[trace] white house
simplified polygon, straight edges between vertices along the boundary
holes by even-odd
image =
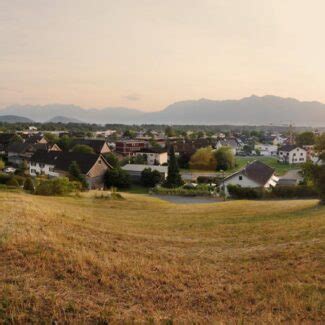
[[[306,150],[295,145],[286,145],[280,148],[279,147],[278,155],[279,161],[284,163],[295,164],[301,164],[306,162],[307,160],[307,152]]]
[[[221,187],[224,192],[226,196],[229,196],[228,185],[238,185],[244,188],[268,188],[276,186],[279,178],[274,175],[275,170],[262,162],[258,161],[254,161],[254,162],[247,164],[246,167],[235,173],[225,178],[222,183]]]
[[[148,166],[149,165],[160,165],[167,164],[168,160],[168,154],[166,149],[162,148],[144,148],[134,154],[137,156],[143,156],[146,158]]]
[[[278,147],[276,145],[266,144],[256,144],[254,149],[259,151],[261,156],[276,156],[278,151]]]
[[[104,176],[107,170],[112,168],[102,155],[79,153],[72,152],[50,151],[51,152],[39,150],[35,152],[35,154],[30,158],[29,172],[31,176],[46,175],[50,177],[63,177],[69,175],[69,169],[72,163],[76,162],[78,165],[82,174],[84,175],[90,189],[103,188],[104,186]]]

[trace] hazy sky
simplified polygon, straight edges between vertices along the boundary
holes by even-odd
[[[307,100],[317,100],[325,102],[325,44],[324,40],[325,24],[325,0],[319,0],[27,0],[0,0],[0,107],[14,103],[31,104],[64,103],[88,107],[124,106],[149,110],[158,110],[173,102],[180,100],[204,98],[215,99],[241,98],[252,94],[261,95],[270,94]]]

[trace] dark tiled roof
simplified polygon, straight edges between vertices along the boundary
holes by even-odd
[[[48,149],[48,145],[43,143],[38,143],[34,144],[25,142],[26,143],[22,143],[17,142],[9,144],[8,148],[8,152],[16,153],[21,154],[26,152],[29,151],[31,152],[39,150],[43,150],[47,151]]]
[[[37,143],[45,137],[42,134],[38,133],[39,134],[34,134],[28,137],[25,142],[28,143],[36,144]]]
[[[241,173],[250,179],[254,181],[262,186],[264,186],[273,175],[274,173],[274,169],[272,168],[260,161],[255,161],[251,163],[250,163],[244,168],[236,173],[226,178],[227,179],[232,177],[235,175],[241,174]]]
[[[32,145],[28,143],[24,143],[17,142],[9,144],[8,148],[8,152],[17,153],[24,153],[29,150],[31,149]]]
[[[14,133],[0,133],[0,143],[7,144],[10,142],[15,135]]]
[[[31,158],[32,162],[44,163],[45,164],[54,165],[56,169],[64,171],[68,171],[70,166],[73,161],[76,161],[80,169],[83,174],[87,174],[99,158],[99,155],[94,154],[90,154],[71,152],[51,151],[49,152],[41,150],[37,150]]]
[[[288,144],[286,145],[285,145],[280,148],[279,147],[279,151],[284,151],[289,152],[293,150],[299,146],[295,145],[292,145]]]
[[[143,148],[139,151],[142,153],[166,153],[167,151],[167,149],[165,148],[160,148],[156,147],[158,148]]]
[[[77,139],[73,141],[74,145],[86,145],[92,148],[93,148],[94,151],[99,154],[101,151],[103,147],[106,142],[105,140],[99,139]]]

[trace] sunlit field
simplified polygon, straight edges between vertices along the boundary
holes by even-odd
[[[173,321],[177,323],[234,322],[272,323],[277,322],[324,322],[324,258],[325,208],[321,208],[316,200],[282,201],[232,201],[220,203],[189,205],[176,205],[141,195],[123,193],[124,200],[97,199],[92,193],[79,197],[40,197],[18,193],[0,192],[0,322],[90,322]]]

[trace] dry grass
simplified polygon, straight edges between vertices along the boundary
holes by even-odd
[[[178,323],[196,322],[200,323],[213,322],[231,323],[250,322],[255,323],[298,322],[321,323],[324,319],[324,241],[325,209],[318,207],[316,201],[230,202],[202,205],[176,205],[137,195],[125,194],[125,201],[96,200],[90,195],[80,198],[54,198],[30,196],[25,194],[0,192],[0,322],[33,323],[56,321],[60,323],[83,323],[171,321]]]

